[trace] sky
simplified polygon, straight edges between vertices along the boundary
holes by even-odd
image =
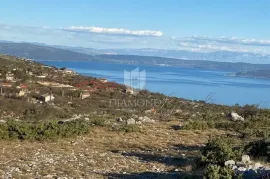
[[[32,0],[7,0],[0,3],[0,40],[23,41],[44,43],[54,45],[79,46],[93,48],[149,48],[172,49],[207,52],[221,50],[247,52],[251,52],[263,54],[270,54],[270,0],[190,0],[186,1],[174,0],[85,0],[48,0],[44,1]]]

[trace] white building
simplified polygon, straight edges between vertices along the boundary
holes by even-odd
[[[52,93],[51,95],[49,94],[43,94],[45,95],[40,96],[40,100],[43,102],[49,102],[54,101],[55,98]]]
[[[9,72],[6,74],[6,80],[9,81],[13,81],[14,79],[14,74],[13,74]]]
[[[133,88],[127,87],[125,90],[125,92],[133,95],[134,93],[134,92]]]
[[[26,95],[26,91],[24,90],[20,90],[18,94],[17,92],[17,96],[19,97],[22,97]]]
[[[106,79],[102,78],[98,80],[102,83],[107,83],[109,81]]]
[[[85,91],[80,94],[81,99],[85,99],[90,97],[91,96],[89,92]]]
[[[63,72],[66,74],[71,74],[69,75],[74,74],[76,73],[72,70],[68,69],[64,69]]]

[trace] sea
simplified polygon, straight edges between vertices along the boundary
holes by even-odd
[[[211,103],[229,105],[233,105],[237,104],[242,106],[247,104],[252,105],[257,105],[262,108],[270,108],[270,79],[265,79],[242,77],[230,76],[231,71],[211,71],[199,69],[189,69],[170,66],[150,66],[126,64],[113,64],[101,62],[94,62],[62,61],[45,61],[39,60],[37,61],[47,65],[55,66],[59,68],[64,67],[71,69],[83,75],[91,76],[101,78],[105,78],[111,81],[123,84],[125,83],[125,72],[136,75],[139,70],[140,82],[144,88],[152,92],[158,92],[170,96],[174,96],[191,100],[202,100]]]

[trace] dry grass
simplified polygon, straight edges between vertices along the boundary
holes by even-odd
[[[129,133],[109,131],[106,128],[98,127],[93,128],[92,132],[86,136],[75,139],[65,139],[50,143],[45,143],[22,141],[6,142],[1,140],[0,144],[1,148],[0,153],[0,173],[3,177],[24,178],[49,178],[53,176],[72,178],[106,178],[118,174],[122,174],[127,177],[129,173],[139,173],[150,172],[154,173],[176,171],[190,172],[193,158],[198,152],[200,145],[206,143],[208,139],[211,135],[221,135],[220,131],[213,130],[209,131],[183,131],[170,127],[179,125],[178,122],[172,121],[143,126],[141,132]]]

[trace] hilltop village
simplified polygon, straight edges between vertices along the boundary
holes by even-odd
[[[70,69],[53,67],[40,64],[31,60],[22,58],[18,58],[2,55],[1,57],[0,70],[0,95],[1,103],[9,102],[13,107],[9,109],[4,109],[2,103],[0,110],[2,120],[10,118],[14,118],[18,119],[22,117],[23,111],[20,113],[20,108],[26,108],[36,106],[51,106],[48,108],[53,108],[57,109],[61,108],[65,108],[65,106],[80,105],[82,101],[94,96],[98,93],[98,94],[114,92],[134,94],[131,89],[113,82],[109,82],[105,79],[99,79],[90,77],[82,76],[71,70]],[[15,110],[15,106],[19,107]]]

